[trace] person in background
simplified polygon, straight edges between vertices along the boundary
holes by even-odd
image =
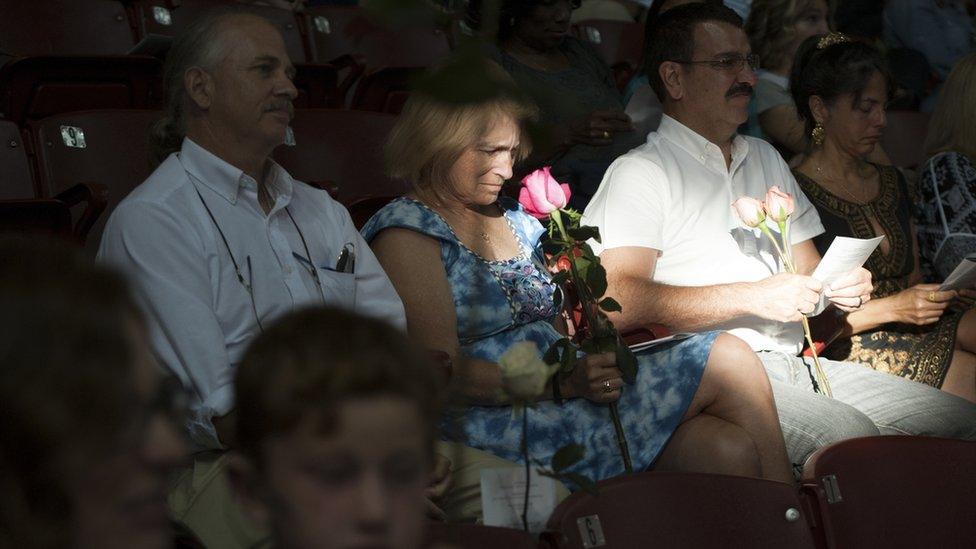
[[[444,416],[444,436],[513,461],[524,461],[520,448],[524,426],[504,392],[500,359],[514,344],[531,342],[536,359],[566,334],[556,301],[558,295],[541,250],[543,226],[509,198],[499,196],[504,181],[512,177],[512,165],[529,151],[523,124],[534,113],[503,69],[486,60],[471,68],[470,86],[481,94],[466,101],[447,100],[423,89],[413,91],[390,137],[388,152],[390,175],[412,182],[413,191],[382,208],[362,229],[404,301],[410,334],[427,347],[450,354],[455,370],[448,396],[461,407]],[[583,355],[570,377],[548,382],[534,407],[527,408],[529,451],[533,459],[548,464],[557,450],[571,443],[582,444],[586,453],[571,469],[596,481],[624,473],[606,404],[618,401],[622,426],[628,439],[634,470],[684,470],[760,477],[790,483],[792,476],[767,380],[755,355],[737,338],[714,332],[640,352],[635,383],[625,386],[613,352]],[[456,69],[449,64],[435,70],[450,74]]]
[[[275,319],[293,310],[321,304],[344,308],[406,327],[401,299],[343,207],[323,191],[296,180],[270,158],[272,151],[284,141],[297,91],[292,82],[294,71],[278,29],[262,18],[233,11],[217,11],[196,20],[176,39],[167,59],[164,80],[168,109],[152,136],[160,166],[114,210],[106,226],[97,257],[122,269],[132,280],[146,312],[153,349],[160,361],[190,389],[191,411],[186,428],[194,444],[193,466],[183,469],[169,496],[174,516],[209,547],[250,547],[269,537],[242,515],[226,483],[227,448],[235,447],[233,373],[250,341]],[[475,520],[480,511],[479,466],[504,466],[487,453],[451,446],[434,465],[442,480],[453,475],[452,496],[444,499],[447,482],[437,482],[434,496],[452,518]]]
[[[974,50],[974,29],[973,16],[976,9],[976,0],[888,0],[884,10],[884,39],[890,48],[906,48],[919,51],[924,55],[935,74],[939,85],[944,82],[957,61]],[[939,87],[921,104],[921,111],[931,112],[939,92]]]
[[[831,386],[833,398],[826,396],[799,355],[804,340],[801,316],[813,313],[825,296],[834,308],[849,312],[868,304],[872,288],[870,273],[862,268],[853,269],[826,287],[811,276],[821,259],[812,239],[824,230],[815,208],[801,191],[781,156],[767,142],[735,133],[747,116],[750,88],[755,84],[754,61],[740,18],[724,6],[690,4],[672,9],[663,16],[648,51],[648,72],[659,95],[664,98],[665,113],[659,130],[648,137],[647,143],[617,160],[608,171],[597,195],[584,213],[581,223],[599,228],[601,243],[590,242],[608,272],[609,294],[620,303],[623,311],[610,317],[625,332],[658,323],[678,332],[726,329],[749,343],[765,366],[792,462],[802,464],[816,448],[845,438],[900,433],[976,439],[976,405],[936,389],[850,363],[820,359]],[[769,239],[743,226],[730,204],[741,197],[764,199],[774,185],[792,196],[795,207],[790,218],[790,241],[797,274],[785,271]]]
[[[754,0],[745,25],[745,30],[754,54],[759,56],[761,67],[757,72],[757,82],[754,90],[755,96],[750,108],[750,117],[748,134],[765,139],[775,146],[787,161],[806,150],[809,140],[802,123],[797,116],[796,109],[789,91],[789,77],[797,48],[807,37],[829,33],[828,22],[828,6],[826,0]]]
[[[813,239],[819,253],[824,254],[836,236],[868,239],[881,235],[886,236],[864,265],[872,274],[874,289],[871,300],[845,317],[839,339],[828,346],[823,355],[833,360],[859,363],[880,371],[924,383],[976,403],[976,311],[948,310],[956,291],[938,291],[939,284],[922,284],[913,216],[915,200],[906,180],[895,167],[875,165],[861,158],[878,143],[885,126],[885,108],[895,89],[882,54],[870,46],[836,33],[808,39],[801,48],[790,83],[801,119],[814,137],[814,147],[793,173],[805,194],[813,203],[826,230]]]
[[[536,140],[535,154],[516,168],[526,173],[542,165],[551,165],[553,176],[571,186],[573,193],[571,206],[581,210],[595,191],[606,168],[612,160],[643,140],[624,111],[624,105],[608,66],[591,47],[570,34],[570,13],[579,6],[579,0],[500,0],[497,14],[482,9],[496,4],[481,0],[471,0],[468,12],[468,25],[479,30],[488,44],[489,55],[509,72],[522,89],[531,96],[540,109],[540,134]],[[497,29],[481,28],[489,26],[497,15]]]
[[[945,279],[963,259],[976,251],[976,103],[973,99],[973,92],[976,88],[976,54],[970,54],[959,61],[950,73],[930,120],[924,146],[928,159],[920,169],[919,197],[917,217],[919,244],[923,267],[937,280]]]
[[[230,466],[232,485],[250,513],[273,532],[273,546],[280,549],[368,547],[419,548],[423,533],[425,490],[434,461],[434,443],[441,400],[435,369],[426,353],[391,325],[335,308],[312,308],[287,315],[253,341],[234,377],[239,420],[236,432],[238,447]]]
[[[93,264],[81,251],[49,240],[0,240],[0,547],[23,549],[160,549],[173,546],[173,535],[167,515],[166,494],[170,474],[188,458],[187,449],[178,427],[184,401],[179,384],[164,382],[149,352],[142,318],[123,278],[118,273]]]

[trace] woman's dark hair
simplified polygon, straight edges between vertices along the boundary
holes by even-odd
[[[863,42],[849,40],[832,43],[821,48],[820,44],[825,35],[809,37],[802,43],[797,52],[790,79],[790,87],[799,118],[805,122],[808,134],[816,124],[809,105],[811,96],[818,96],[829,105],[833,105],[838,98],[849,94],[853,96],[852,104],[857,104],[872,75],[878,71],[886,81],[888,100],[894,95],[894,89],[892,79],[883,55],[875,48]]]
[[[483,37],[497,43],[505,40],[510,37],[519,21],[540,6],[548,6],[562,0],[470,0],[466,11],[465,22],[472,29],[483,32],[487,31],[494,15],[493,11],[497,10],[497,31],[494,36],[487,36]],[[581,0],[569,0],[573,10],[581,6]]]
[[[659,68],[664,61],[690,61],[693,55],[695,47],[694,32],[698,24],[710,21],[724,22],[741,29],[744,22],[734,11],[720,3],[703,3],[699,2],[678,6],[669,10],[660,16],[648,42],[645,60],[645,71],[652,89],[662,101],[669,96],[660,75]]]

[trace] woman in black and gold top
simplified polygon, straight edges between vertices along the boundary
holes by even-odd
[[[896,168],[869,163],[862,158],[876,146],[885,125],[885,107],[892,89],[881,54],[866,44],[850,41],[838,33],[808,39],[799,50],[791,79],[791,89],[801,118],[811,133],[812,145],[808,155],[794,171],[798,183],[817,208],[826,231],[814,240],[822,255],[836,236],[870,238],[882,234],[886,237],[864,266],[873,273],[875,289],[873,299],[858,311],[848,315],[841,338],[828,347],[825,353],[831,359],[852,361],[936,387],[976,402],[976,312],[958,307],[957,292],[938,292],[938,284],[921,284],[916,233],[912,216],[914,199],[910,187]]]

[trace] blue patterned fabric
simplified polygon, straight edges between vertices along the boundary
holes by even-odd
[[[457,329],[463,355],[495,362],[513,343],[532,340],[542,353],[561,336],[551,323],[558,311],[552,300],[553,289],[538,243],[545,229],[515,202],[504,198],[499,201],[523,251],[519,256],[505,261],[488,261],[466,248],[443,218],[422,203],[408,198],[396,199],[381,210],[361,230],[368,242],[386,228],[410,229],[438,240],[457,312]],[[639,368],[636,385],[624,388],[619,407],[635,470],[648,469],[678,425],[698,387],[716,333],[708,333],[638,354]],[[608,408],[580,398],[565,401],[562,406],[547,400],[528,410],[530,457],[548,464],[555,451],[571,442],[585,446],[586,457],[571,469],[597,481],[624,473]],[[521,462],[520,445],[522,434],[522,415],[515,415],[509,406],[472,406],[446,414],[441,427],[446,438],[493,453],[510,461]]]

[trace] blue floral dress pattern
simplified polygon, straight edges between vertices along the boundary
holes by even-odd
[[[410,229],[438,240],[457,313],[457,330],[463,355],[495,362],[510,346],[521,341],[534,341],[541,354],[562,337],[551,322],[558,312],[552,299],[554,290],[538,244],[545,229],[515,202],[504,198],[498,200],[523,252],[517,257],[502,261],[487,261],[464,246],[441,216],[418,201],[401,197],[380,210],[361,230],[368,242],[386,228]],[[649,468],[683,417],[696,391],[717,332],[711,332],[638,353],[639,369],[635,385],[625,387],[618,404],[635,471]],[[586,447],[585,457],[571,469],[597,481],[624,473],[608,408],[578,397],[560,404],[544,400],[528,410],[529,449],[532,459],[548,464],[556,450],[573,442]],[[471,406],[445,414],[442,429],[443,437],[493,453],[512,462],[521,462],[522,420],[509,406]]]

